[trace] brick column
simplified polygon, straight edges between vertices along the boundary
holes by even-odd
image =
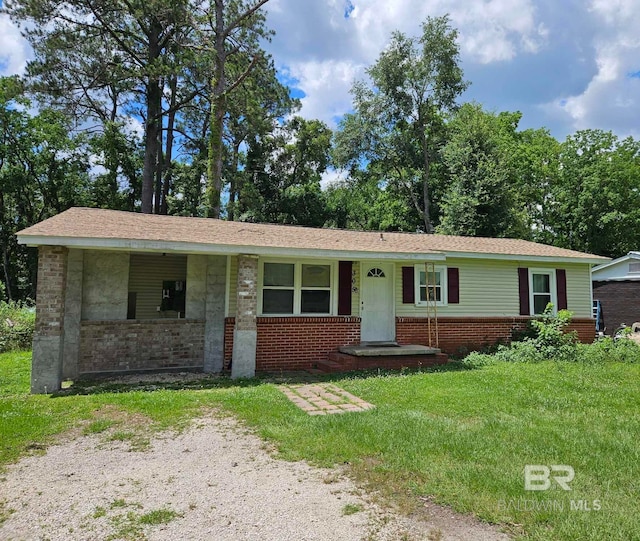
[[[237,306],[234,334],[232,362],[232,378],[251,377],[255,376],[256,360],[257,330],[256,320],[257,312],[257,304],[258,260],[257,256],[249,256],[241,255],[238,259]]]
[[[33,345],[31,387],[31,393],[50,393],[60,389],[62,378],[62,369],[64,338],[64,324],[67,269],[67,249],[60,246],[39,246],[37,290],[36,295],[36,319]]]

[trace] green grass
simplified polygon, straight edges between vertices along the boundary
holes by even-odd
[[[345,516],[352,515],[357,513],[363,510],[363,509],[362,505],[358,504],[351,504],[351,503],[345,505],[342,510],[342,514]]]
[[[274,385],[254,380],[235,385],[223,379],[186,389],[147,386],[147,390],[105,385],[84,394],[56,397],[28,395],[29,353],[0,355],[0,465],[16,460],[21,455],[46,445],[56,433],[79,426],[96,426],[88,433],[101,433],[99,420],[112,420],[101,437],[150,438],[153,430],[183,427],[189,418],[216,407],[232,412],[277,446],[283,459],[305,459],[317,465],[350,464],[353,475],[409,511],[424,497],[504,526],[519,537],[536,540],[612,539],[617,540],[640,539],[640,443],[640,365],[616,363],[596,364],[564,363],[501,363],[474,370],[452,370],[336,379],[335,383],[377,406],[369,412],[310,417],[290,403]],[[525,491],[523,471],[526,464],[573,466],[575,473],[570,490]],[[571,510],[571,503],[586,501],[591,508],[595,499],[600,503],[600,511]]]

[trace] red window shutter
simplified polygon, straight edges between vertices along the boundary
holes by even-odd
[[[339,261],[338,280],[339,283],[338,288],[338,315],[351,315],[352,291],[352,261]]]
[[[530,315],[529,284],[528,268],[518,268],[519,288],[520,315]]]
[[[567,298],[566,275],[566,270],[562,269],[556,269],[556,275],[557,297],[557,309],[560,310],[567,309]]]
[[[415,292],[414,271],[414,267],[402,267],[402,300],[403,304],[413,304],[415,301]]]
[[[450,304],[459,304],[459,268],[449,267],[447,269],[447,302]]]

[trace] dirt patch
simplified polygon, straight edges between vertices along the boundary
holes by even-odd
[[[302,462],[287,462],[275,459],[266,451],[264,443],[232,419],[212,416],[197,421],[185,432],[157,434],[144,452],[132,451],[129,442],[112,440],[108,432],[86,435],[50,447],[45,455],[28,457],[9,467],[0,485],[3,503],[0,536],[1,540],[65,540],[144,539],[161,541],[179,539],[202,540],[376,540],[417,539],[467,540],[507,540],[497,529],[439,507],[425,520],[399,516],[379,506],[339,471],[313,468]],[[118,416],[113,412],[104,412],[107,419]]]

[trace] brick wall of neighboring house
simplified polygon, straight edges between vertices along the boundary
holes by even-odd
[[[635,322],[640,321],[640,281],[593,281],[593,299],[601,301],[603,321],[606,328],[606,334],[612,335],[619,326],[623,323],[630,327]]]
[[[523,331],[526,327],[529,317],[440,317],[438,321],[439,346],[442,351],[449,354],[456,354],[478,349],[498,343],[506,343],[511,341],[513,331]],[[429,332],[427,318],[399,317],[396,321],[396,331],[397,341],[401,344],[428,344]],[[577,331],[580,341],[590,343],[595,339],[595,323],[593,319],[573,319],[569,329]],[[432,338],[432,345],[436,344]]]
[[[340,346],[360,343],[360,318],[347,316],[330,317],[257,317],[257,328],[256,371],[299,370],[312,368],[317,361],[326,360],[329,352],[337,350]],[[234,318],[227,318],[225,326],[225,366],[229,365],[232,355]]]
[[[176,368],[202,368],[204,356],[204,320],[184,320],[172,319],[165,320],[82,321],[80,333],[80,349],[78,363],[78,374],[102,372],[131,371]]]

